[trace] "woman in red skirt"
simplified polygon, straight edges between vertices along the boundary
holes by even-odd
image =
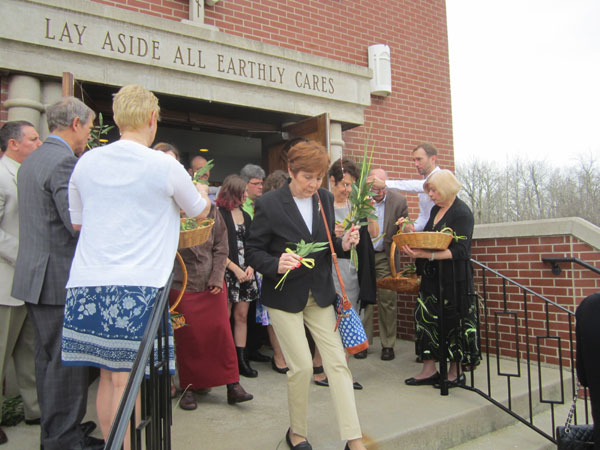
[[[227,403],[234,404],[250,400],[254,397],[245,391],[239,383],[239,374],[237,357],[228,316],[227,301],[227,293],[224,282],[224,275],[228,254],[227,229],[220,214],[214,207],[209,215],[215,222],[208,240],[202,245],[180,250],[188,273],[188,281],[183,297],[176,310],[184,316],[186,325],[175,330],[176,359],[181,387],[185,392],[180,402],[180,407],[185,410],[192,410],[197,408],[196,391],[216,386],[227,385]],[[169,299],[172,304],[180,293],[183,275],[180,264],[176,261],[174,279]]]

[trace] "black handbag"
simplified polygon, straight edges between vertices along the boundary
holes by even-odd
[[[594,444],[593,439],[593,425],[586,424],[578,425],[572,425],[571,423],[573,419],[577,397],[577,393],[579,390],[579,383],[578,388],[573,400],[565,425],[556,427],[557,450],[580,450],[593,449]]]

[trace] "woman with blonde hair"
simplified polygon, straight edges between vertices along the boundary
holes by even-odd
[[[422,372],[404,381],[409,386],[432,385],[439,387],[442,381],[434,363],[440,360],[440,340],[438,318],[443,309],[443,316],[447,356],[451,363],[448,373],[448,387],[454,387],[466,383],[462,368],[472,368],[480,362],[480,351],[478,341],[478,330],[477,311],[473,289],[472,267],[470,263],[471,251],[471,242],[474,225],[473,214],[465,203],[457,197],[461,185],[450,170],[441,170],[432,174],[424,185],[424,189],[435,204],[432,210],[424,231],[441,231],[445,228],[450,227],[456,236],[446,250],[431,251],[403,246],[400,251],[416,259],[417,273],[423,276],[415,310],[416,346],[416,353],[423,361]],[[443,303],[440,299],[440,291],[443,295]],[[441,282],[439,274],[441,269]]]
[[[71,177],[69,187],[69,203],[71,219],[74,229],[81,230],[68,281],[62,347],[62,360],[65,365],[95,366],[101,368],[96,406],[102,434],[107,438],[145,329],[155,304],[158,290],[166,284],[171,273],[179,239],[180,207],[190,217],[205,218],[211,209],[204,185],[196,188],[182,165],[170,156],[149,148],[155,138],[160,109],[155,95],[141,86],[129,85],[120,89],[113,99],[114,120],[122,134],[120,140],[91,150],[81,157]],[[125,438],[124,447],[129,448],[130,440]]]

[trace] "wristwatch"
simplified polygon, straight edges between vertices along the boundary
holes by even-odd
[[[431,252],[431,255],[429,259],[430,261],[434,261],[434,252]]]

